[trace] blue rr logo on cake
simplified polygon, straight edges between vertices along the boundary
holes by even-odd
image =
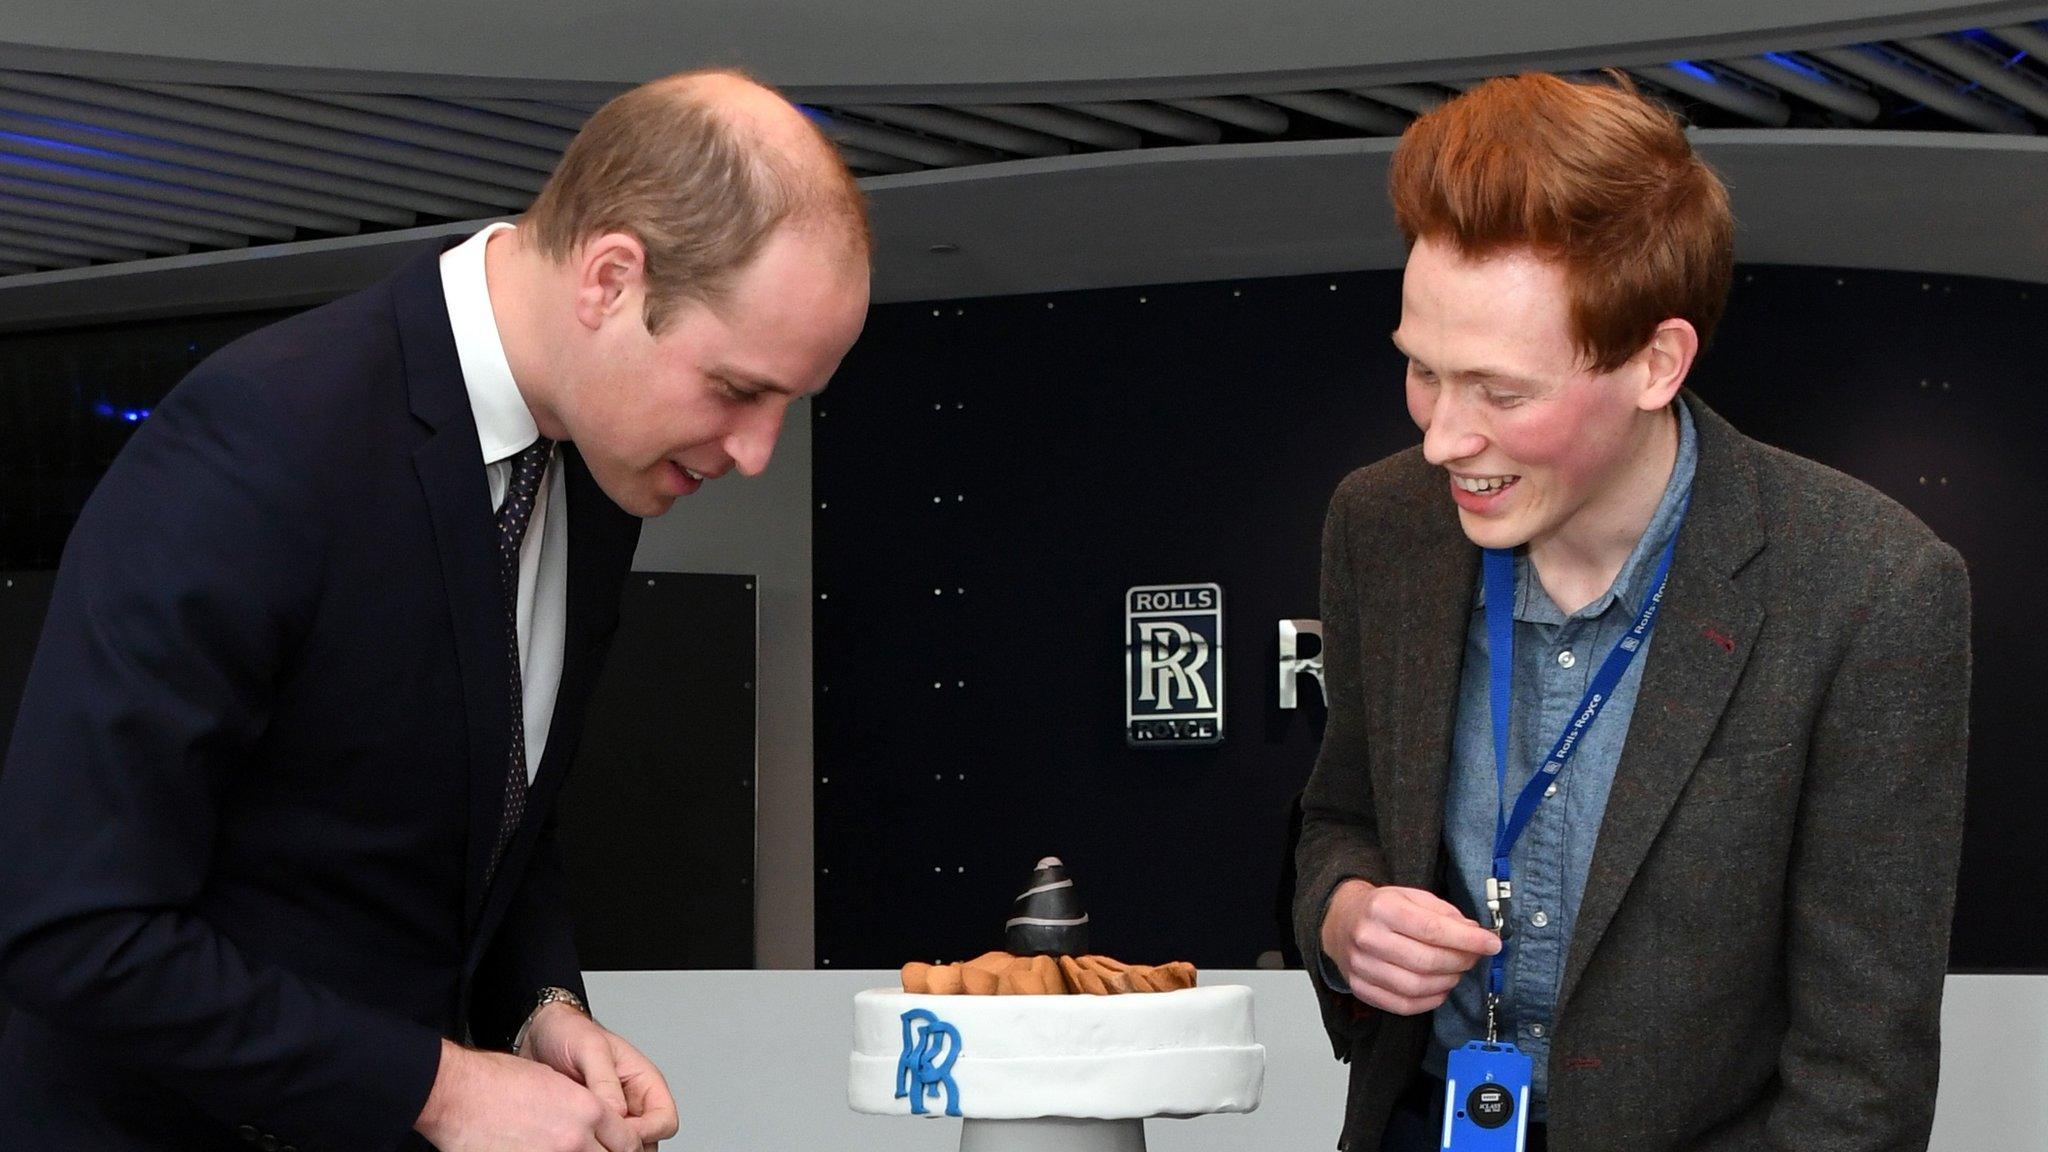
[[[913,1115],[927,1115],[926,1097],[944,1096],[945,1116],[962,1117],[958,1088],[951,1071],[963,1051],[958,1029],[926,1009],[912,1009],[901,1014],[903,1046],[897,1067],[895,1098],[908,1100]]]
[[[1139,748],[1216,744],[1223,739],[1223,652],[1222,591],[1216,583],[1137,586],[1127,590],[1125,621],[1126,655],[1126,733],[1128,743]]]

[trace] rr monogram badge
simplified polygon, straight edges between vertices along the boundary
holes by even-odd
[[[899,1059],[895,1098],[909,1097],[912,1115],[926,1115],[925,1096],[937,1096],[944,1090],[946,1102],[945,1115],[961,1117],[958,1088],[950,1073],[962,1050],[957,1027],[942,1021],[927,1009],[913,1009],[902,1013],[903,1050]]]
[[[1126,592],[1126,733],[1129,744],[1146,747],[1215,744],[1223,737],[1223,660],[1222,593],[1218,584],[1135,586]]]

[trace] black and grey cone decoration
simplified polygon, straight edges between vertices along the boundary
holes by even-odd
[[[1088,915],[1083,909],[1062,861],[1055,856],[1039,860],[1027,886],[1015,899],[1005,930],[1006,949],[1017,956],[1046,954],[1079,956],[1088,954]]]

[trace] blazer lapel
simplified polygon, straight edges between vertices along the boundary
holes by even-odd
[[[568,508],[568,553],[563,665],[554,713],[540,764],[532,782],[522,822],[500,865],[504,876],[520,877],[578,749],[591,692],[600,670],[601,640],[616,612],[622,580],[629,569],[642,522],[617,507],[599,487],[572,444],[563,443],[560,456]],[[515,884],[494,884],[479,925],[479,939],[490,936]]]
[[[1684,395],[1697,429],[1699,458],[1691,503],[1679,540],[1640,689],[1597,839],[1557,1001],[1562,1012],[1647,854],[1699,762],[1737,684],[1765,617],[1759,599],[1735,580],[1739,572],[1765,545],[1748,441],[1688,392]]]
[[[598,640],[616,612],[622,580],[630,564],[641,521],[618,508],[603,492],[572,445],[564,443],[561,455],[569,515],[564,653],[561,680],[547,742],[529,800],[527,824],[520,832],[522,839],[543,822],[580,743],[590,692],[600,671]]]
[[[1397,884],[1435,889],[1445,800],[1458,695],[1480,553],[1465,535],[1450,504],[1440,499],[1426,503],[1419,537],[1394,561],[1409,569],[1397,585],[1402,589],[1396,628],[1360,629],[1378,642],[1364,647],[1367,660],[1388,659],[1385,667],[1399,669],[1389,704],[1395,736],[1391,755],[1385,759],[1388,786],[1375,794],[1387,798],[1381,833],[1390,853],[1389,868]]]
[[[414,464],[431,517],[461,677],[470,795],[464,910],[466,931],[475,928],[482,906],[485,872],[498,827],[509,746],[509,686],[511,670],[504,643],[505,609],[496,569],[488,481],[478,436],[448,319],[435,252],[414,259],[393,278],[392,289],[412,411],[433,433],[414,453]]]

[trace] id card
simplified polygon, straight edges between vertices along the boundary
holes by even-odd
[[[1511,1044],[1473,1041],[1448,1054],[1442,1148],[1451,1152],[1524,1152],[1533,1068],[1532,1060]]]

